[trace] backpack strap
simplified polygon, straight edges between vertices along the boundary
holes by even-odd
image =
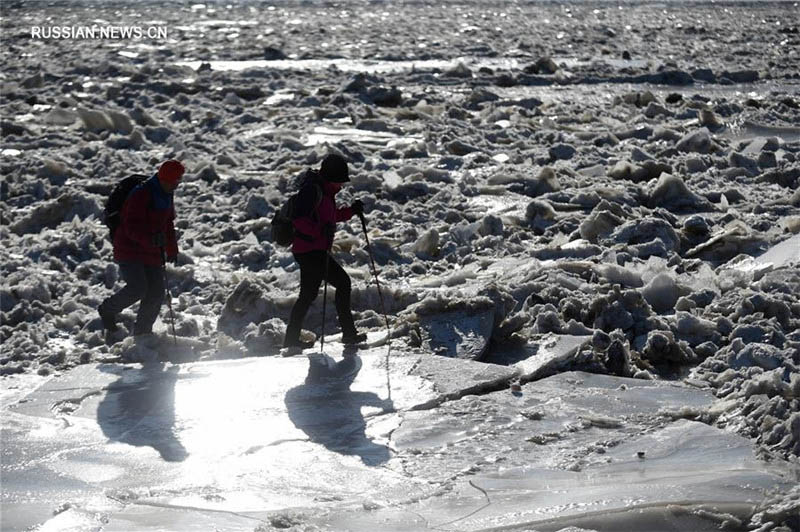
[[[318,212],[317,212],[323,196],[323,190],[317,179],[307,177],[314,170],[310,170],[300,189],[296,194],[295,205],[293,211],[293,218],[305,216],[312,217],[315,221],[319,221]],[[309,190],[313,188],[313,193]]]

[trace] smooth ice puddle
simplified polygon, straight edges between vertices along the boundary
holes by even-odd
[[[362,143],[380,145],[390,148],[397,145],[401,145],[410,144],[417,141],[421,141],[423,137],[415,136],[401,136],[387,132],[378,132],[365,130],[354,128],[342,128],[324,127],[320,126],[314,128],[312,133],[307,136],[305,143],[308,147],[326,143],[335,143],[347,139]]]
[[[190,60],[177,62],[177,66],[184,66],[197,70],[206,63],[214,71],[241,71],[249,69],[306,70],[323,70],[333,67],[344,72],[390,73],[455,69],[461,65],[474,70],[485,68],[496,70],[519,70],[534,61],[530,58],[506,58],[461,57],[453,59],[391,60],[331,59],[290,59],[268,60]],[[568,57],[554,57],[553,61],[568,68],[572,68],[593,63],[604,63],[615,68],[642,68],[651,64],[650,60],[625,60],[600,57],[592,60],[585,60]]]
[[[408,145],[422,140],[422,136],[402,136],[388,132],[373,131],[349,127],[315,126],[311,131],[300,138],[304,146],[311,147],[328,143],[333,144],[346,140],[357,142],[363,144],[388,148]],[[248,139],[278,133],[277,129],[271,126],[257,128],[244,132],[243,136]]]

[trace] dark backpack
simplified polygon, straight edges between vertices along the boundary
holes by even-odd
[[[296,230],[293,224],[295,217],[295,204],[300,193],[299,191],[288,198],[286,202],[274,213],[271,223],[271,238],[274,243],[280,246],[286,247],[291,245],[296,236],[308,240],[313,240],[310,236],[304,234]],[[319,186],[315,185],[317,196],[316,205],[318,205],[322,198],[322,190]]]
[[[125,201],[134,189],[148,179],[148,175],[134,174],[119,181],[112,189],[107,199],[104,211],[104,223],[108,227],[111,241],[113,241],[115,232],[121,223],[121,211]]]

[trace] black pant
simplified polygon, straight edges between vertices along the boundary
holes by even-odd
[[[351,292],[351,280],[343,268],[325,251],[312,251],[307,253],[293,254],[300,267],[301,279],[300,294],[292,309],[288,326],[286,331],[285,342],[297,341],[299,338],[303,320],[309,308],[318,295],[320,287],[325,277],[325,262],[327,258],[327,282],[336,288],[335,302],[339,323],[344,336],[356,335],[356,331],[350,306]]]
[[[126,282],[126,286],[108,298],[103,303],[104,310],[116,316],[123,310],[137,302],[141,301],[133,331],[135,335],[148,333],[152,332],[152,326],[158,316],[165,294],[165,281],[163,267],[146,266],[140,263],[121,263],[119,267],[122,278]]]

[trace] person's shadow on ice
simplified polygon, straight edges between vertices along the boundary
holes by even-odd
[[[346,388],[332,388],[326,385],[304,384],[289,390],[284,397],[289,417],[295,426],[306,434],[312,442],[319,444],[338,454],[359,456],[366,466],[376,466],[388,461],[391,456],[389,448],[384,445],[377,444],[366,436],[366,422],[361,412],[362,407],[367,406],[380,408],[385,412],[394,410],[392,400],[383,399],[373,392],[354,392]]]
[[[109,439],[136,446],[149,446],[156,450],[166,462],[181,462],[189,455],[175,434],[175,388],[179,368],[175,366],[167,367],[164,363],[145,364],[141,369],[115,365],[104,365],[100,367],[101,371],[116,375],[118,380],[109,385],[97,411],[98,422],[103,432]]]

